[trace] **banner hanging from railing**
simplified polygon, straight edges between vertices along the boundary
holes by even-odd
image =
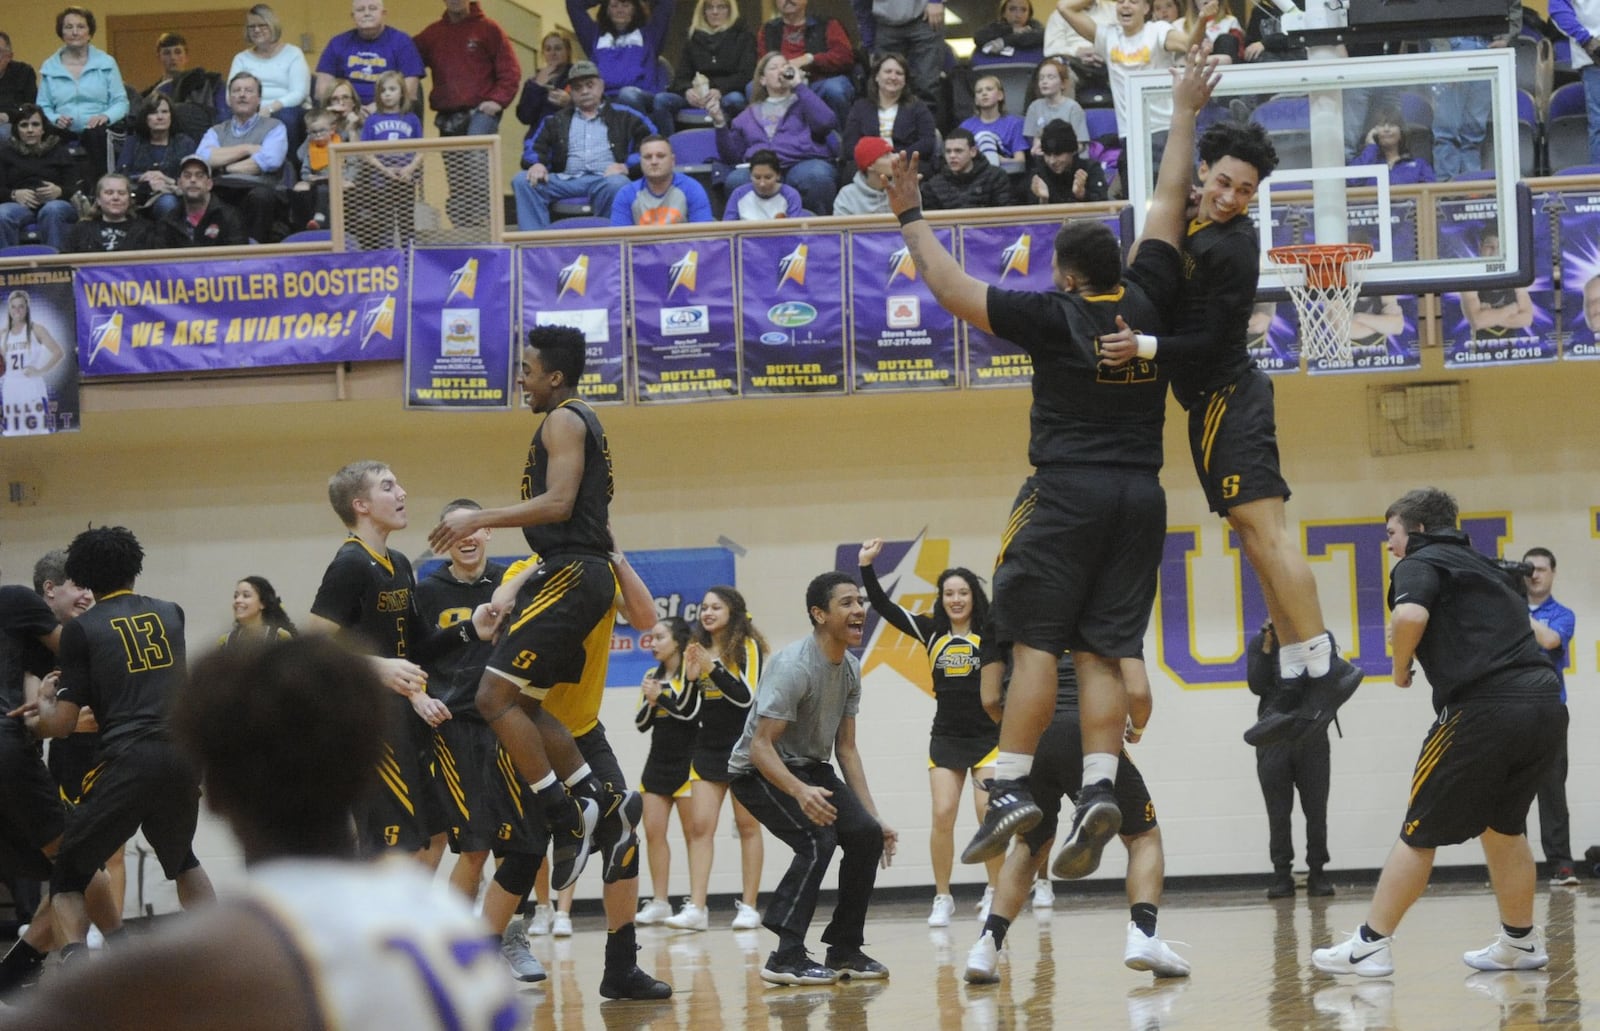
[[[188,262],[80,267],[75,275],[79,359],[85,376],[191,372],[354,361],[396,361],[403,358],[406,303],[405,254],[399,250],[315,255],[298,255],[223,262]]]
[[[1550,220],[1538,212],[1540,198],[1535,198],[1533,280],[1532,286],[1440,294],[1440,308],[1445,368],[1454,369],[1483,365],[1504,365],[1557,360],[1558,350],[1554,288],[1552,278],[1552,244]],[[1500,253],[1495,202],[1491,199],[1440,202],[1438,213],[1440,258],[1487,256]]]
[[[1535,198],[1535,230],[1539,231],[1541,222],[1548,224],[1553,213],[1559,220],[1561,276],[1560,332],[1563,340],[1562,357],[1572,360],[1600,360],[1600,194],[1590,190],[1564,194],[1546,194]]]
[[[418,249],[412,251],[409,323],[406,352],[406,407],[427,410],[507,410],[521,402],[512,372],[517,358],[511,309],[512,253],[508,247],[482,247],[469,249]]]
[[[5,296],[5,322],[0,355],[0,436],[11,437],[42,435],[79,430],[79,362],[74,340],[74,300],[70,268],[40,268],[0,271],[0,288]]]
[[[1307,371],[1312,374],[1362,373],[1417,369],[1421,367],[1421,352],[1416,299],[1414,295],[1387,295],[1358,296],[1353,307],[1350,329],[1350,359],[1344,360],[1330,355],[1308,360]],[[1416,219],[1417,211],[1415,202],[1399,202],[1392,206],[1389,216],[1393,250],[1397,260],[1413,260],[1417,252]],[[1379,240],[1378,210],[1375,205],[1350,206],[1347,213],[1349,242],[1377,245]]]
[[[804,236],[776,235],[745,235],[739,241],[740,292],[742,297],[744,394],[748,395],[843,394],[846,390],[844,332],[845,276],[843,235],[838,233],[812,233]]]
[[[983,282],[1008,289],[1042,291],[1054,289],[1053,260],[1054,239],[1062,224],[1058,221],[997,226],[962,226],[960,247],[967,273]],[[1021,348],[969,324],[966,328],[966,385],[976,388],[1029,385],[1034,374],[1031,359]]]
[[[913,263],[899,231],[864,231],[852,233],[850,242],[852,278],[851,331],[853,361],[853,390],[861,393],[895,391],[951,389],[959,386],[955,318],[936,303]],[[940,246],[951,250],[954,233],[948,228],[935,228],[935,234]]]
[[[637,387],[635,397],[640,401],[707,400],[740,395],[737,311],[734,283],[732,239],[726,237],[630,245],[632,320],[634,328]]]
[[[579,385],[580,396],[593,404],[626,402],[624,251],[620,243],[525,246],[519,250],[520,339],[525,340],[528,331],[540,326],[568,326],[583,331],[588,345],[585,371]]]

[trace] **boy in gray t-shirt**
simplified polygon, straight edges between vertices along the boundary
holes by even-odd
[[[829,984],[843,978],[879,979],[888,977],[888,969],[862,952],[865,917],[880,860],[886,867],[893,857],[898,835],[878,818],[856,744],[855,721],[860,695],[859,663],[848,649],[861,643],[866,611],[857,584],[843,573],[829,572],[812,579],[805,598],[814,633],[774,655],[764,670],[744,733],[729,759],[733,794],[762,825],[795,850],[795,857],[769,901],[762,924],[780,937],[760,976],[774,984]],[[819,889],[836,846],[842,850],[835,913],[821,940],[829,944],[825,966],[813,962],[803,945],[815,910]],[[842,777],[828,761],[836,756]]]

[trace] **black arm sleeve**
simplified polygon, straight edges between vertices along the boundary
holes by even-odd
[[[892,601],[883,589],[871,565],[860,567],[860,572],[870,605],[883,619],[896,629],[926,646],[931,636],[933,621],[932,617],[912,613]]]

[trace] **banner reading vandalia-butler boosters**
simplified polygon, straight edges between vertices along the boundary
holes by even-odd
[[[747,395],[844,394],[845,388],[843,236],[838,233],[817,233],[804,236],[741,236],[739,243],[740,284],[742,297],[744,390]]]
[[[851,233],[853,378],[855,392],[869,392],[946,389],[958,387],[955,318],[936,302],[912,262],[899,231],[872,231]],[[949,250],[954,236],[949,228],[939,228],[934,231],[939,245]]]
[[[585,371],[579,385],[579,395],[591,403],[613,403],[626,401],[623,248],[617,243],[585,245],[527,246],[519,250],[521,338],[525,340],[527,332],[539,326],[567,326],[583,331],[587,342]]]
[[[352,361],[396,361],[403,358],[406,267],[404,252],[390,250],[217,262],[185,261],[135,265],[83,266],[76,273],[78,347],[83,376],[204,371]]]
[[[641,401],[702,400],[739,396],[740,387],[736,314],[732,269],[732,240],[718,238],[632,245],[628,248],[632,273],[632,309],[636,352],[637,400]]]
[[[443,410],[504,410],[514,406],[521,392],[513,389],[512,366],[514,359],[510,297],[512,267],[510,247],[465,249],[418,249],[411,252],[410,318],[406,352],[406,407]]]

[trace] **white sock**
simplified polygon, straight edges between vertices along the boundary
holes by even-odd
[[[1306,641],[1290,644],[1281,644],[1278,655],[1280,676],[1285,680],[1291,680],[1307,672],[1307,665],[1309,657],[1309,650]]]
[[[551,771],[538,781],[530,784],[531,789],[536,793],[556,783],[556,777],[553,771]]]
[[[1031,771],[1034,756],[1030,754],[1000,751],[996,758],[994,779],[1001,781],[1015,781],[1026,777]]]
[[[1086,787],[1103,780],[1115,784],[1119,758],[1116,754],[1106,753],[1090,753],[1083,756],[1083,774],[1082,785]]]
[[[565,778],[563,782],[569,789],[574,787],[590,776],[592,771],[586,762],[581,764],[569,777]]]
[[[1326,631],[1300,644],[1305,649],[1304,658],[1306,672],[1313,678],[1324,676],[1329,673],[1333,654],[1332,640]]]

